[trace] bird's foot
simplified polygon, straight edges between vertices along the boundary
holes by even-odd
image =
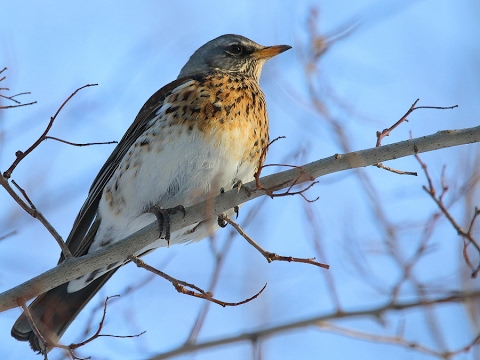
[[[228,224],[227,222],[224,218],[224,216],[226,215],[222,214],[220,215],[219,215],[217,219],[217,223],[221,228],[225,228]]]
[[[233,188],[237,188],[237,193],[239,193],[243,185],[243,184],[242,180],[238,180],[233,186]]]
[[[184,217],[186,213],[184,206],[180,205],[170,208],[165,209],[155,205],[151,207],[146,211],[155,215],[157,219],[159,226],[159,238],[161,238],[165,226],[165,237],[164,237],[167,242],[168,246],[170,246],[170,239],[171,235],[170,230],[170,215],[174,214],[178,211],[182,211]]]

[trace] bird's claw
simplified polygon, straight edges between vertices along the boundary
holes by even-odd
[[[237,188],[237,193],[239,193],[243,185],[243,184],[242,180],[238,180],[234,185],[233,188]]]
[[[228,224],[226,220],[225,221],[224,216],[226,215],[222,214],[218,216],[217,221],[218,225],[222,228],[225,228]]]
[[[159,238],[161,238],[163,230],[165,226],[165,239],[167,242],[168,246],[170,246],[170,240],[171,236],[170,227],[170,215],[174,214],[179,210],[183,212],[184,217],[186,213],[184,206],[180,205],[170,208],[165,209],[154,204],[148,211],[156,216],[159,226]]]

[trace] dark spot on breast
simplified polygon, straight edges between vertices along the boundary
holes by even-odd
[[[232,104],[233,105],[224,106],[224,108],[226,115],[229,115],[231,110],[232,109],[234,105]]]
[[[169,107],[166,111],[165,109],[165,114],[169,114],[169,113],[177,111],[180,107],[178,106],[171,106],[173,107]]]
[[[184,97],[183,95],[182,101],[184,101],[188,99],[188,98],[192,93],[192,91],[190,90],[188,90],[184,92]]]
[[[189,126],[189,130],[193,130],[194,126],[195,125],[191,124]]]
[[[150,143],[148,139],[145,139],[141,141],[140,146],[145,146],[150,144],[148,143]]]
[[[216,115],[214,114],[222,109],[222,107],[214,104],[213,104],[213,115]]]

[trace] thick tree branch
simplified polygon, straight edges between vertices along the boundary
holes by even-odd
[[[294,182],[299,184],[324,175],[353,168],[365,167],[377,163],[411,155],[470,143],[480,142],[480,126],[459,130],[450,130],[440,131],[435,134],[375,148],[344,154],[339,154],[310,163],[302,167],[292,169],[261,178],[261,182],[266,188],[276,190],[287,188]],[[17,302],[18,298],[30,299],[66,282],[105,266],[125,259],[156,240],[158,236],[158,223],[153,223],[143,229],[121,241],[94,253],[78,258],[69,259],[52,269],[20,285],[0,294],[0,312],[18,306]],[[194,206],[187,208],[185,217],[181,214],[175,214],[171,216],[171,232],[175,231],[209,218],[204,209],[211,209],[212,218],[238,205],[266,194],[264,191],[255,189],[255,180],[242,186],[249,191],[240,191],[236,188]],[[301,173],[307,174],[299,179]]]

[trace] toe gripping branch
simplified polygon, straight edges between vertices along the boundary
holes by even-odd
[[[170,215],[174,214],[178,211],[182,211],[184,217],[186,214],[184,206],[180,205],[170,208],[165,209],[158,206],[154,204],[148,211],[156,216],[159,226],[159,238],[161,238],[165,227],[165,237],[164,237],[167,242],[168,246],[170,246],[170,239],[171,235],[170,228]]]

